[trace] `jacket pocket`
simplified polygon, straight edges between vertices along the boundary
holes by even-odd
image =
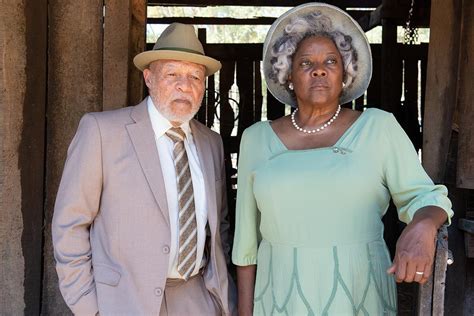
[[[119,283],[121,276],[119,272],[112,268],[108,266],[102,265],[95,265],[93,266],[94,276],[94,280],[98,283],[100,283],[112,286],[117,286]]]

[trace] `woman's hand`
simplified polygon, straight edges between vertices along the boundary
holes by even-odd
[[[392,265],[386,272],[395,275],[397,282],[418,282],[422,284],[426,282],[431,275],[435,252],[436,244],[436,239],[438,228],[446,221],[447,217],[446,212],[438,207],[432,206],[428,206],[417,211],[412,221],[403,231],[397,242],[394,260]]]

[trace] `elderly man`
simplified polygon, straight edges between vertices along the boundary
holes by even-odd
[[[70,147],[56,202],[52,226],[54,249],[60,288],[66,303],[75,314],[92,315],[99,313],[103,315],[228,315],[233,310],[231,286],[227,274],[227,232],[223,148],[219,135],[192,119],[198,110],[204,94],[206,77],[218,71],[222,65],[217,60],[206,56],[192,26],[174,23],[163,32],[153,49],[135,56],[134,63],[142,71],[150,96],[137,105],[113,111],[85,114]]]

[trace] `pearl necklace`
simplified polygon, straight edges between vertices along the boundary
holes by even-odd
[[[337,110],[330,120],[328,121],[317,129],[307,130],[301,127],[296,123],[295,119],[295,115],[298,110],[297,108],[291,115],[291,120],[294,127],[299,131],[308,134],[319,132],[323,130],[328,127],[335,121],[339,114],[341,109],[341,106],[339,105]]]

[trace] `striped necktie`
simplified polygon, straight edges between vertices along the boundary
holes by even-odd
[[[179,216],[178,214],[179,226],[179,237],[178,266],[177,271],[186,281],[195,269],[197,250],[197,227],[194,198],[192,181],[188,158],[184,144],[185,132],[180,128],[170,128],[165,134],[173,141],[174,145],[173,154],[177,180],[178,204]]]

